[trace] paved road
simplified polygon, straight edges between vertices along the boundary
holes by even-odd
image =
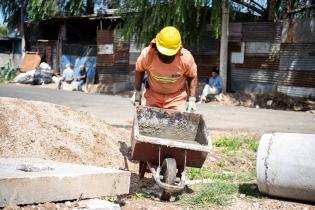
[[[263,133],[266,132],[288,132],[315,133],[315,114],[301,112],[281,111],[240,107],[226,106],[202,104],[197,107],[199,112],[203,114],[208,128],[215,130],[238,130]],[[0,97],[7,97],[22,98],[28,100],[42,101],[69,106],[75,109],[88,112],[93,114],[112,125],[119,127],[131,127],[133,115],[133,106],[131,105],[128,97],[93,94],[88,94],[80,92],[72,92],[33,87],[29,86],[8,85],[0,84]]]

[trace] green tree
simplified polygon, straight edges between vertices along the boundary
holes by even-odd
[[[30,2],[29,0],[27,7],[28,17],[31,19],[39,20],[43,19],[57,15],[58,11],[57,2],[54,0],[31,0]]]
[[[67,1],[61,0],[24,0],[24,8],[25,20],[30,19],[35,20],[39,20],[46,19],[50,17],[59,16],[77,16],[90,14],[94,14],[94,6],[97,0],[65,0]],[[20,23],[21,5],[21,0],[0,0],[0,9],[4,15],[5,21],[7,21],[9,25],[16,25]]]
[[[10,25],[18,25],[16,24],[20,23],[20,7],[21,9],[20,1],[18,0],[0,0],[0,8],[4,16],[4,21],[7,22],[8,22],[8,26],[10,27]]]
[[[170,1],[160,0],[153,1],[147,0],[131,0],[122,2],[118,14],[121,15],[124,22],[121,28],[122,35],[128,38],[135,37],[137,44],[148,43],[162,27],[169,25],[175,26],[181,31],[183,40],[187,44],[192,44],[201,41],[201,33],[204,29],[208,20],[207,15],[209,15],[207,5],[210,1],[204,0],[187,1],[183,0]]]

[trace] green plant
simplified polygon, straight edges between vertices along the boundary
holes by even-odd
[[[217,166],[221,167],[219,168],[224,168],[226,165],[225,161],[219,161],[217,164]]]
[[[244,170],[246,169],[242,169],[236,174],[236,178],[237,182],[241,182],[239,183],[246,182],[251,182],[256,180],[256,169],[252,168],[254,169],[250,169]]]
[[[250,151],[256,152],[258,147],[258,141],[254,137],[242,135],[240,136],[235,136],[231,137],[223,136],[219,138],[215,141],[213,143],[214,146],[219,147],[225,148],[230,151],[236,151],[241,149],[239,148],[243,148],[250,149]]]
[[[17,73],[17,71],[13,66],[12,68],[11,62],[11,60],[9,63],[2,67],[0,67],[0,82],[9,81],[13,80]]]
[[[225,182],[221,183],[214,183],[209,185],[205,185],[201,190],[196,192],[193,196],[187,196],[183,198],[183,202],[188,204],[189,206],[194,207],[199,207],[199,208],[207,206],[212,204],[217,205],[224,205],[228,204],[237,193],[238,191],[238,185]]]
[[[217,181],[227,181],[231,179],[234,175],[234,173],[229,172],[225,171],[223,172],[219,172],[212,170],[209,168],[205,166],[200,169],[193,168],[189,168],[189,166],[186,171],[187,174],[189,179],[191,180],[198,179],[211,179]]]
[[[132,197],[135,198],[139,199],[144,198],[148,198],[152,197],[148,194],[143,192],[136,192],[132,194]]]

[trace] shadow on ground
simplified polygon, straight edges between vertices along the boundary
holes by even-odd
[[[246,194],[244,195],[249,196],[257,198],[262,198],[263,196],[263,194],[259,192],[257,184],[251,183],[243,183],[239,185],[239,193],[242,194]]]

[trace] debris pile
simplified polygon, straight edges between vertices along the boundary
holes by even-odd
[[[50,65],[44,62],[34,69],[25,73],[21,73],[15,77],[14,81],[15,83],[28,84],[37,85],[48,84],[52,82],[53,82],[52,77],[54,72],[53,69],[51,69]]]
[[[315,100],[309,98],[305,98],[291,97],[284,94],[279,93],[273,94],[265,94],[243,93],[230,93],[226,94],[222,94],[222,97],[220,97],[220,100],[216,99],[220,104],[231,105],[250,107],[257,108],[262,108],[279,110],[302,111],[306,111],[315,110]]]

